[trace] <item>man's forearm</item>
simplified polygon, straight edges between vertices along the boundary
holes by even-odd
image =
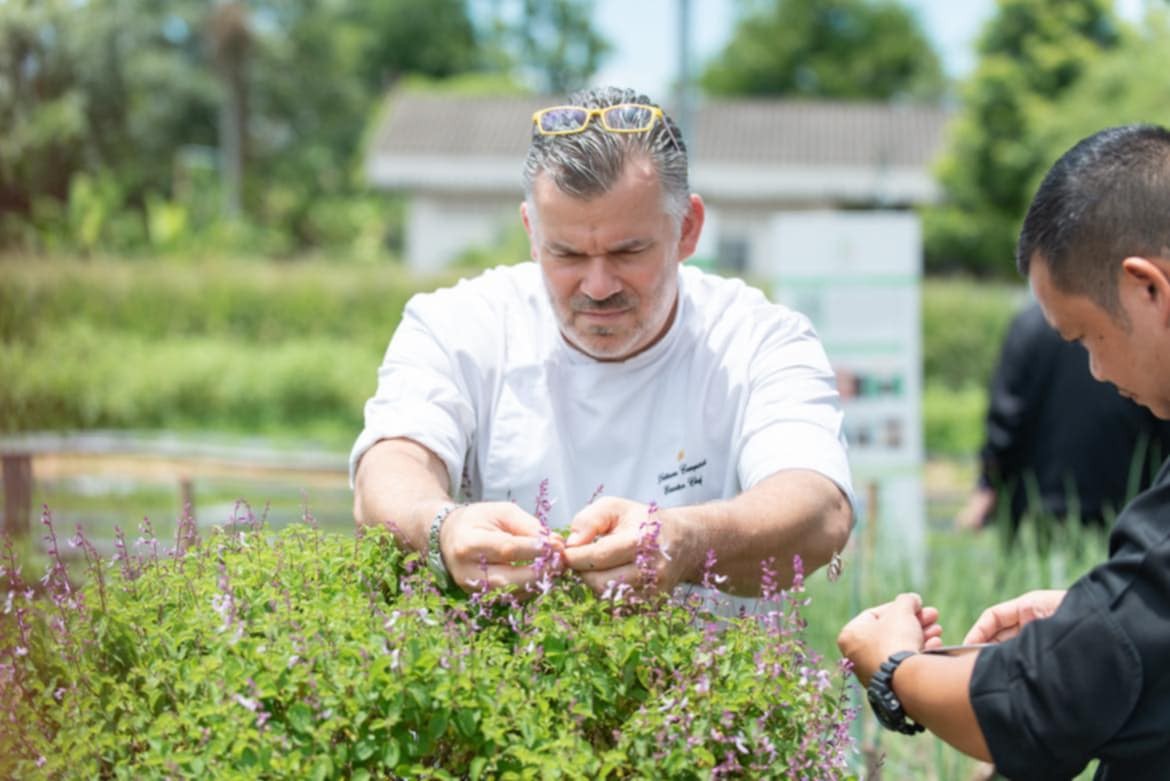
[[[716,573],[728,577],[720,588],[731,593],[754,596],[760,593],[762,562],[774,556],[780,587],[788,587],[793,577],[793,555],[800,555],[807,572],[827,563],[846,543],[852,524],[852,513],[848,501],[836,485],[821,474],[805,470],[786,470],[773,475],[733,499],[662,511],[666,519],[674,519],[685,528],[679,554],[688,561],[686,581],[700,581],[707,550],[713,550],[717,558]]]
[[[908,715],[941,739],[967,755],[986,761],[992,759],[970,701],[969,687],[977,653],[968,653],[957,657],[938,656],[919,654],[904,661],[895,672],[893,689]]]
[[[449,480],[444,463],[426,448],[406,438],[379,441],[363,455],[355,474],[354,511],[356,523],[369,526],[384,526],[393,530],[396,536],[411,549],[422,552],[427,550],[430,521],[443,504],[451,501],[449,494]]]

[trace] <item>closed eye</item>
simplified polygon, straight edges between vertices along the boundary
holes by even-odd
[[[555,247],[548,250],[549,254],[555,257],[571,260],[579,259],[585,257],[584,254],[576,251],[564,248],[557,248]]]
[[[616,248],[610,254],[621,257],[631,257],[640,255],[646,252],[651,247],[650,243]]]

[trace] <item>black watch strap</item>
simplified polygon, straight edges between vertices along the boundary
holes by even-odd
[[[908,719],[902,706],[892,688],[892,680],[897,667],[906,659],[916,654],[914,651],[903,651],[892,654],[873,675],[867,688],[867,698],[876,717],[884,727],[910,736],[924,731],[924,727]]]

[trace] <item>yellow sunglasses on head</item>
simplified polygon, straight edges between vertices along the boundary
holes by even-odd
[[[661,120],[676,148],[681,148],[660,108],[647,104],[628,103],[599,108],[588,108],[577,106],[554,106],[536,111],[532,118],[537,132],[542,135],[551,136],[565,135],[583,132],[595,116],[604,130],[615,133],[637,133],[649,131],[657,121]]]

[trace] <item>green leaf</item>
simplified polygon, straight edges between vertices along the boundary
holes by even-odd
[[[449,721],[449,713],[445,710],[440,710],[433,714],[428,724],[427,731],[427,738],[429,742],[433,743],[439,740],[446,732]]]
[[[311,771],[311,778],[315,781],[324,781],[332,776],[334,771],[333,764],[329,755],[325,754],[318,757]]]
[[[391,769],[396,768],[400,760],[400,748],[396,740],[392,738],[387,743],[384,752],[382,761],[385,767]]]
[[[477,731],[477,726],[480,720],[480,712],[466,708],[455,711],[455,720],[456,726],[461,735],[467,738],[473,737]]]
[[[311,733],[313,722],[313,714],[309,706],[302,702],[297,702],[289,709],[287,717],[289,725],[296,731],[305,734]]]

